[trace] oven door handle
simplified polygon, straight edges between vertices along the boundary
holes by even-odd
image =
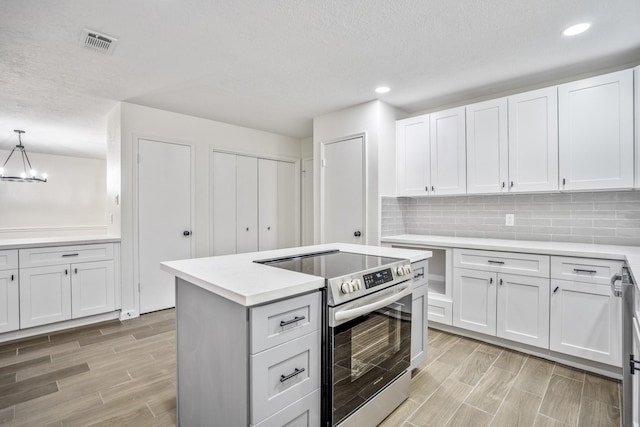
[[[399,300],[412,293],[411,285],[407,285],[407,287],[401,291],[390,296],[366,305],[351,309],[347,309],[335,312],[334,317],[335,321],[338,322],[349,320],[374,311]]]

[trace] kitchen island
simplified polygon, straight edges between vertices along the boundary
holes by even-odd
[[[320,350],[323,343],[323,301],[324,278],[259,264],[253,261],[335,250],[377,256],[407,259],[412,262],[429,259],[431,252],[345,244],[325,244],[298,248],[168,262],[162,263],[162,269],[176,276],[177,352],[177,423],[183,426],[261,426],[283,425],[293,420],[300,425],[319,425],[321,393],[321,363]]]

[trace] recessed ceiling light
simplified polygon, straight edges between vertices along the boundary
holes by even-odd
[[[590,28],[591,24],[589,23],[581,23],[569,27],[562,32],[563,35],[568,36],[572,36],[580,34],[586,31]]]
[[[390,90],[390,88],[385,86],[380,86],[382,87],[377,87],[375,90],[376,93],[381,94],[388,93]]]

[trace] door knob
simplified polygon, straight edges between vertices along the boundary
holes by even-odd
[[[191,235],[191,231],[187,230],[183,232],[183,236],[189,236]]]
[[[359,231],[355,231],[354,234],[355,237],[359,237],[361,236],[361,232]]]

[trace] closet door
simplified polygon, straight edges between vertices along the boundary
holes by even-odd
[[[258,159],[254,157],[242,156],[237,156],[236,161],[236,216],[237,220],[236,227],[236,253],[254,252],[258,250]]]
[[[296,207],[296,184],[295,164],[290,162],[277,161],[278,168],[277,172],[278,194],[278,248],[284,248],[298,246],[298,242],[296,239],[296,230],[299,219],[298,210]]]
[[[212,157],[212,244],[212,255],[216,256],[236,253],[236,234],[237,230],[236,213],[236,178],[237,156],[232,154],[213,152]]]
[[[258,234],[258,248],[260,251],[278,249],[278,162],[277,161],[264,159],[258,159],[258,225],[259,229]]]

